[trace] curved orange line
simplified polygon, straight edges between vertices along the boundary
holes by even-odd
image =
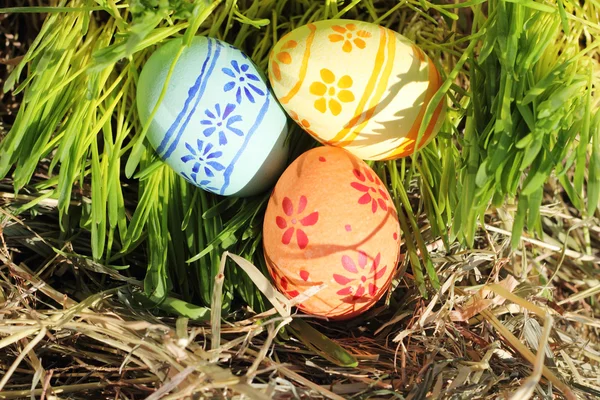
[[[426,60],[425,54],[422,51],[419,47],[414,44],[410,47],[412,47],[413,51],[421,62],[425,62]]]
[[[434,95],[441,86],[441,77],[439,72],[431,60],[428,60],[429,68],[429,84],[425,100],[409,132],[405,137],[405,142],[400,146],[391,154],[384,159],[387,160],[410,155],[414,150],[414,146],[420,129],[426,109]],[[428,126],[421,139],[420,147],[428,140],[431,135],[443,108],[443,98],[436,108]]]
[[[361,132],[364,127],[370,120],[374,114],[378,105],[388,88],[389,79],[392,71],[395,58],[396,43],[394,39],[394,35],[392,31],[387,31],[388,37],[387,47],[388,51],[387,59],[384,71],[378,83],[377,91],[369,103],[369,107],[364,119],[360,125],[355,128],[351,134],[345,141],[348,144],[354,140]]]
[[[387,37],[385,28],[380,27],[380,41],[375,60],[375,68],[372,74],[356,109],[354,117],[330,140],[325,142],[329,144],[334,144],[342,140],[354,127],[358,125],[363,116],[363,112],[367,102],[373,91],[377,83],[377,79],[385,61],[385,46]]]
[[[308,67],[308,63],[310,55],[310,48],[314,39],[316,28],[315,24],[309,23],[307,26],[310,31],[308,38],[307,36],[306,46],[299,75],[299,80],[290,91],[288,94],[279,99],[280,103],[285,104],[289,102],[299,91],[306,77]]]

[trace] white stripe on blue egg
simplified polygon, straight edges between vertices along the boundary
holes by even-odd
[[[164,98],[150,126],[147,137],[150,143],[162,159],[189,182],[206,190],[221,195],[247,196],[262,192],[272,185],[284,169],[287,159],[285,140],[287,134],[286,115],[273,96],[265,80],[251,60],[238,49],[220,40],[200,36],[194,38],[190,46],[183,51],[174,69]],[[182,43],[182,39],[173,39],[157,50],[144,65],[137,87],[137,107],[142,123],[146,122],[157,102],[171,64]]]

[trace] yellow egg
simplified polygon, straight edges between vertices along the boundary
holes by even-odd
[[[351,20],[327,20],[307,24],[290,32],[280,39],[271,52],[269,63],[269,77],[274,92],[282,106],[299,125],[321,143],[342,147],[363,159],[374,160],[396,159],[412,154],[427,106],[442,83],[441,77],[435,66],[422,50],[401,35],[389,29],[370,23]],[[427,144],[437,133],[445,117],[445,102],[441,100],[419,144],[419,148]]]

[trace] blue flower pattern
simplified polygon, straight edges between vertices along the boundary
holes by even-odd
[[[231,60],[231,68],[223,68],[222,71],[233,80],[226,83],[223,88],[224,92],[235,90],[237,104],[241,104],[244,96],[252,103],[255,103],[255,96],[265,96],[265,91],[256,86],[256,82],[260,82],[260,78],[253,74],[248,72],[249,68],[250,68],[248,64],[244,64],[240,65],[236,60]]]
[[[190,153],[180,158],[185,163],[191,162],[192,167],[189,176],[184,172],[182,173],[187,179],[204,187],[210,183],[210,179],[205,179],[198,181],[198,173],[202,171],[202,176],[204,177],[213,178],[215,175],[215,171],[221,171],[225,169],[223,165],[215,160],[222,156],[223,152],[214,150],[214,146],[210,143],[205,144],[202,140],[198,139],[195,147],[186,142],[185,146]]]
[[[204,117],[200,122],[202,133],[207,139],[205,141],[198,139],[195,146],[186,142],[185,146],[189,153],[180,158],[187,166],[191,166],[191,170],[181,171],[181,175],[189,182],[215,193],[219,193],[221,175],[230,161],[223,159],[223,152],[214,146],[210,139],[213,135],[217,135],[219,147],[228,144],[232,138],[243,139],[245,132],[236,127],[235,123],[244,122],[242,116],[236,114],[236,107],[246,100],[253,104],[261,97],[267,96],[267,88],[262,80],[256,75],[250,72],[250,64],[232,60],[229,67],[222,68],[221,71],[228,77],[232,79],[223,86],[223,91],[235,94],[235,104],[227,102],[216,104],[211,108],[204,110]],[[239,51],[233,45],[227,45],[232,49]],[[247,61],[248,57],[241,52],[242,57]]]
[[[227,104],[224,110],[221,110],[221,104],[216,104],[213,111],[209,109],[205,110],[205,114],[208,118],[201,121],[201,124],[208,127],[204,129],[203,133],[205,137],[210,137],[213,133],[218,132],[219,140],[219,145],[224,145],[228,143],[226,134],[226,130],[238,136],[243,136],[243,132],[233,126],[237,122],[242,121],[242,117],[239,115],[231,115],[235,108],[235,104]]]

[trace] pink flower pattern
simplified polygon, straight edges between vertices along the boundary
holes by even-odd
[[[295,232],[296,236],[296,241],[300,249],[303,250],[308,246],[309,240],[305,231],[298,226],[306,227],[315,225],[318,221],[319,215],[317,211],[315,211],[301,218],[300,217],[306,209],[307,204],[308,202],[306,197],[302,195],[299,200],[295,214],[293,202],[287,197],[283,198],[282,206],[285,217],[281,216],[276,216],[276,223],[278,227],[284,231],[282,238],[282,243],[286,245],[290,244]]]
[[[367,295],[374,298],[379,288],[377,285],[379,280],[384,276],[387,266],[380,267],[380,263],[381,257],[379,252],[374,259],[369,270],[364,270],[368,263],[368,255],[364,252],[359,250],[358,255],[357,264],[349,255],[343,255],[341,261],[343,268],[349,273],[354,275],[346,276],[337,274],[333,274],[334,279],[339,285],[346,286],[335,293],[341,296],[346,296],[341,300],[347,303],[355,303],[363,298]]]
[[[287,278],[285,277],[281,277],[280,282],[281,287],[289,297],[293,298],[299,295],[299,291],[295,290],[288,290],[289,284],[289,282]]]
[[[358,204],[370,204],[372,212],[375,213],[378,209],[378,207],[385,211],[388,211],[388,203],[389,197],[385,190],[382,182],[377,175],[365,168],[363,173],[358,169],[354,169],[353,172],[358,181],[359,182],[352,182],[351,186],[358,191],[363,193],[358,200]]]
[[[280,285],[283,290],[289,297],[294,298],[296,297],[300,294],[298,290],[288,290],[289,286],[289,282],[287,278],[285,277],[281,277],[280,280]],[[300,278],[304,281],[307,282],[309,278],[309,272],[305,270],[300,270],[299,273]]]

